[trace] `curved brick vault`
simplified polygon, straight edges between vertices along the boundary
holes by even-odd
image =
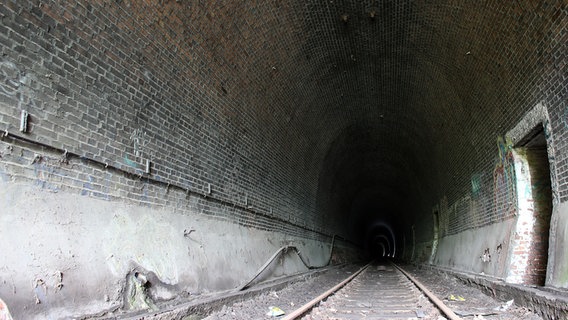
[[[551,253],[568,238],[563,232],[568,186],[566,178],[568,10],[566,1],[475,1],[297,1],[78,1],[18,1],[0,4],[0,128],[28,139],[30,143],[4,138],[3,143],[23,149],[20,159],[5,151],[0,168],[5,185],[32,185],[81,199],[93,199],[185,214],[196,213],[269,232],[327,244],[335,233],[366,247],[373,231],[396,242],[405,260],[429,261],[433,239],[439,237],[442,255],[432,262],[461,270],[508,276],[505,259],[488,266],[475,246],[467,247],[466,233],[481,238],[505,224],[503,236],[487,246],[491,251],[511,237],[515,213],[515,191],[507,155],[513,144],[505,137],[537,106],[544,106],[543,120],[549,152],[554,210],[551,229]],[[566,288],[567,259],[559,253],[549,267],[547,283]],[[27,133],[18,132],[21,109],[30,113]],[[71,165],[50,160],[63,149],[69,152]],[[465,247],[476,262],[450,254]],[[433,209],[439,213],[439,235],[434,235]],[[151,161],[151,174],[144,173],[145,160]],[[46,161],[33,161],[37,153]],[[394,240],[386,229],[394,229]],[[265,258],[258,256],[256,266]]]

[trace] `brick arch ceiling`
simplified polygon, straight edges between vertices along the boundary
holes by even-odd
[[[218,188],[260,195],[278,212],[289,212],[318,225],[327,233],[342,232],[342,222],[369,218],[367,213],[356,212],[355,208],[397,213],[397,208],[408,223],[424,221],[432,206],[443,196],[451,203],[470,187],[469,174],[487,170],[492,164],[496,137],[503,134],[534,104],[550,96],[552,104],[561,102],[544,88],[561,70],[557,62],[563,60],[549,53],[565,50],[566,4],[561,2],[539,3],[532,1],[499,2],[483,1],[472,2],[404,0],[364,1],[329,0],[325,1],[181,1],[152,3],[137,1],[93,2],[92,6],[106,12],[116,27],[96,33],[93,38],[119,57],[121,52],[133,53],[128,61],[140,83],[157,83],[169,88],[167,93],[157,92],[147,104],[169,104],[171,112],[180,112],[190,125],[181,135],[192,135],[197,125],[207,138],[186,146],[192,161],[206,163],[212,152],[226,163],[216,164],[223,178],[204,173],[203,179],[215,183]],[[130,39],[128,47],[114,38]],[[373,199],[384,203],[380,205],[372,204]]]

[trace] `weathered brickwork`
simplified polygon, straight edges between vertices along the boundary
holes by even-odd
[[[304,148],[300,138],[293,138],[297,133],[288,129],[272,110],[250,112],[245,110],[278,108],[283,102],[267,103],[278,99],[263,94],[265,84],[254,78],[261,74],[268,80],[277,72],[270,63],[269,56],[264,63],[265,72],[251,72],[250,68],[261,68],[258,57],[248,58],[242,56],[254,55],[250,50],[264,45],[260,39],[251,39],[251,48],[221,48],[229,42],[220,37],[225,19],[207,14],[207,20],[196,26],[185,22],[194,21],[196,12],[213,12],[212,7],[181,11],[186,5],[172,1],[163,5],[156,3],[80,3],[72,4],[51,2],[35,3],[11,2],[2,7],[4,19],[2,72],[5,88],[3,92],[2,126],[12,133],[17,133],[20,109],[30,112],[29,133],[23,135],[30,139],[133,174],[140,179],[116,181],[101,170],[85,179],[72,184],[88,184],[116,189],[124,199],[144,197],[128,190],[131,184],[141,184],[150,179],[230,204],[236,204],[267,217],[282,217],[304,227],[324,229],[320,224],[310,223],[314,214],[309,197],[315,186],[309,177],[314,165],[292,157],[295,148]],[[162,205],[165,200],[157,195],[148,198],[148,204]],[[152,162],[152,174],[142,174],[146,159]],[[44,165],[39,170],[68,171],[56,165]],[[290,146],[290,150],[269,142],[275,138]],[[229,32],[234,37],[240,33],[235,24]],[[254,29],[256,19],[252,13],[250,28]],[[240,8],[223,8],[226,14]],[[59,188],[65,188],[67,181],[60,180]],[[265,131],[258,127],[265,125],[273,131]],[[268,222],[277,230],[279,222]],[[249,90],[232,90],[247,85]],[[244,39],[250,31],[242,30]],[[243,84],[235,83],[240,78]]]
[[[500,9],[497,4],[485,3],[480,5],[484,14],[472,16],[466,14],[481,8],[462,8],[455,6],[434,6],[431,11],[440,12],[439,28],[434,30],[434,34],[450,34],[455,36],[449,50],[447,39],[443,37],[432,37],[433,48],[439,48],[433,58],[442,61],[460,61],[459,68],[452,62],[453,72],[445,72],[443,76],[453,85],[455,100],[447,105],[448,109],[461,109],[454,120],[440,122],[438,126],[459,126],[451,133],[440,137],[440,156],[446,159],[439,176],[443,178],[442,184],[455,186],[445,190],[447,206],[441,205],[442,215],[448,227],[441,232],[448,234],[458,233],[469,228],[483,226],[515,215],[515,208],[513,160],[510,155],[511,144],[503,137],[529,109],[541,102],[545,103],[551,115],[551,124],[545,124],[548,137],[558,134],[558,138],[550,139],[557,154],[553,161],[560,164],[564,155],[562,134],[565,130],[559,126],[553,111],[566,102],[566,31],[566,5],[559,3],[534,7],[528,4],[520,4]],[[558,200],[564,201],[563,187],[560,183]],[[455,23],[461,28],[447,28]],[[562,168],[558,165],[558,173],[562,176]]]
[[[316,239],[327,239],[326,235],[315,230],[304,222],[292,219],[282,219],[256,211],[245,203],[234,203],[211,197],[205,191],[201,193],[193,192],[160,182],[144,176],[129,173],[62,152],[57,153],[48,148],[37,148],[36,144],[20,143],[10,138],[5,138],[0,146],[2,161],[0,168],[0,180],[4,182],[21,183],[30,183],[47,192],[68,192],[110,201],[121,201],[145,207],[162,208],[162,207],[173,208],[173,212],[183,213],[194,212],[213,218],[231,221],[241,225],[262,230],[282,232],[290,235]]]

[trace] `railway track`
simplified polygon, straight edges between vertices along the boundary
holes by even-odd
[[[416,284],[414,279],[408,277],[395,265],[387,261],[372,262],[341,283],[284,318],[285,320],[298,319],[314,320],[323,319],[423,319],[437,319],[441,316],[450,319],[459,319],[453,312],[444,306],[442,302],[435,297],[425,288],[420,283]]]

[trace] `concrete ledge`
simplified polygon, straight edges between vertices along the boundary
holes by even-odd
[[[173,319],[177,320],[194,319],[190,316],[203,316],[220,309],[225,305],[249,299],[269,291],[282,289],[290,284],[308,279],[325,273],[336,268],[344,267],[346,264],[340,264],[290,276],[279,278],[262,283],[243,291],[228,291],[207,295],[199,296],[188,302],[177,301],[170,301],[162,304],[159,311],[143,311],[111,315],[111,314],[90,319],[103,319],[108,320],[115,319],[132,320],[136,319],[153,320],[168,320]]]
[[[447,274],[468,285],[479,289],[489,295],[504,301],[514,299],[515,304],[526,308],[534,312],[547,319],[568,319],[568,291],[549,287],[533,287],[507,283],[500,279],[478,274],[460,272],[443,267],[428,265],[418,265],[417,267],[429,269]]]

